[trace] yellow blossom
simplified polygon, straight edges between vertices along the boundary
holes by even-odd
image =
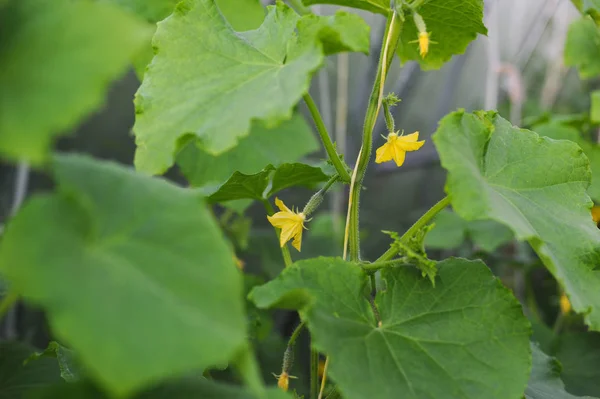
[[[567,296],[563,293],[562,293],[560,297],[560,308],[562,313],[564,314],[568,314],[571,310],[571,305],[569,300]]]
[[[299,251],[301,250],[301,246],[302,234],[306,218],[303,212],[298,213],[291,210],[280,200],[276,198],[275,202],[280,211],[271,216],[267,216],[270,223],[275,227],[281,229],[280,236],[280,244],[282,248],[289,240],[293,239],[292,245]]]
[[[419,132],[415,132],[406,136],[402,135],[400,136],[396,133],[390,133],[387,138],[387,142],[377,149],[376,154],[376,163],[380,163],[387,162],[393,159],[399,168],[404,163],[406,152],[411,151],[415,151],[421,148],[426,141],[417,141],[419,136]]]
[[[281,375],[277,376],[278,378],[278,387],[284,391],[288,391],[289,385],[289,379],[290,377],[287,372],[283,372]]]
[[[421,57],[425,58],[425,57],[428,53],[430,42],[430,34],[427,32],[420,32],[418,37],[418,41],[420,50],[420,53]]]
[[[591,214],[592,212],[592,217],[594,221],[596,224],[600,224],[600,206],[594,206],[592,209]]]

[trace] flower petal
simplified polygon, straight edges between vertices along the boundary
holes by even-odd
[[[406,135],[400,136],[398,137],[398,141],[407,142],[414,142],[418,140],[419,136],[419,132],[417,130],[416,132]]]
[[[402,149],[400,142],[397,141],[394,146],[394,160],[397,166],[400,167],[404,163],[405,159],[406,152]]]
[[[298,250],[299,252],[301,251],[302,231],[302,226],[300,226],[300,227],[294,236],[294,239],[292,243],[292,246]]]
[[[387,162],[393,159],[393,146],[387,142],[384,144],[376,150],[376,158],[375,162],[379,164],[380,163]]]
[[[283,212],[288,212],[293,213],[281,200],[276,197],[275,199],[275,203],[278,208]]]
[[[398,142],[398,146],[404,150],[405,151],[415,151],[419,149],[424,145],[425,141],[419,141],[417,142]]]

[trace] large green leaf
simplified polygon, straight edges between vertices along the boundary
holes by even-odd
[[[39,359],[24,364],[27,358],[34,353],[34,349],[24,344],[16,342],[4,342],[0,344],[0,399],[25,399],[33,391],[38,388],[53,385],[61,382],[60,372],[56,359],[51,359],[47,358]]]
[[[320,168],[298,163],[292,164],[284,164],[275,169],[272,165],[269,165],[262,171],[256,174],[248,175],[236,172],[222,185],[218,188],[216,192],[209,196],[210,202],[225,202],[234,200],[247,199],[260,200],[269,198],[278,192],[289,187],[299,186],[312,187],[321,182],[325,181],[329,178]]]
[[[386,15],[390,12],[390,0],[302,0],[305,5],[324,4],[330,4],[349,7],[365,10]]]
[[[561,335],[557,340],[553,349],[553,355],[557,357],[563,366],[562,378],[568,391],[574,394],[581,395],[590,395],[600,397],[600,334],[593,332],[591,333],[566,333]]]
[[[518,239],[528,241],[550,271],[563,286],[575,310],[585,315],[586,322],[594,329],[600,329],[600,271],[596,268],[600,261],[600,233],[590,217],[591,201],[586,193],[591,177],[588,160],[576,144],[539,137],[536,133],[514,127],[507,121],[492,112],[471,114],[459,111],[445,117],[433,139],[439,152],[442,164],[449,172],[446,189],[451,198],[453,209],[462,217],[468,220],[493,219],[511,228]]]
[[[483,220],[467,221],[463,219],[454,212],[448,210],[444,210],[438,214],[434,220],[434,228],[428,232],[425,238],[425,244],[428,248],[439,249],[451,249],[459,247],[468,237],[472,240],[474,244],[487,252],[493,252],[500,246],[509,242],[513,239],[512,231],[502,224],[489,220]]]
[[[577,67],[582,78],[592,78],[600,75],[600,30],[594,21],[589,17],[584,17],[570,24],[564,54],[565,65]]]
[[[289,395],[279,389],[273,388],[267,390],[265,398],[258,398],[252,395],[242,388],[234,386],[221,384],[199,377],[197,378],[188,378],[180,381],[167,383],[143,393],[135,396],[134,399],[190,399],[194,398],[201,399],[290,399]],[[39,390],[36,394],[29,397],[28,399],[109,399],[110,397],[102,393],[92,385],[88,383],[79,383],[53,387],[43,390]]]
[[[268,164],[278,166],[286,162],[296,162],[306,155],[319,150],[319,144],[309,126],[300,114],[295,114],[291,119],[272,129],[268,129],[262,123],[254,123],[248,136],[240,139],[237,146],[222,154],[215,156],[203,151],[194,141],[188,144],[177,157],[177,163],[185,176],[192,186],[201,187],[210,184],[223,184],[235,171],[248,175],[258,173]]]
[[[255,289],[250,296],[259,307],[299,308],[311,331],[315,346],[330,356],[330,372],[345,398],[451,398],[503,399],[520,397],[525,389],[530,367],[529,340],[530,328],[517,301],[483,263],[454,258],[441,262],[435,288],[416,268],[400,267],[381,271],[386,290],[378,293],[375,301],[381,320],[377,320],[367,298],[367,277],[360,267],[337,258],[319,258],[299,262],[288,268],[275,280]]]
[[[110,82],[124,73],[133,56],[149,38],[151,33],[145,24],[113,6],[85,1],[56,0],[52,1],[20,0],[9,2],[0,15],[0,150],[0,154],[12,159],[23,159],[39,165],[47,159],[49,147],[56,136],[63,134],[103,103],[105,92]]]
[[[27,203],[7,228],[0,246],[0,269],[21,296],[45,308],[54,333],[76,351],[87,371],[114,394],[124,395],[162,378],[227,362],[245,343],[245,324],[241,277],[233,262],[233,256],[210,213],[197,194],[157,179],[140,175],[127,168],[78,156],[64,156],[56,159],[54,169],[59,188],[56,194],[39,196]]]
[[[562,367],[559,361],[546,355],[536,345],[531,344],[533,357],[531,376],[525,394],[525,399],[575,399],[580,397],[572,395],[565,391],[565,386],[560,378]]]
[[[558,140],[569,140],[578,144],[588,158],[590,163],[592,175],[591,176],[591,184],[588,189],[588,193],[595,201],[600,201],[600,146],[596,143],[590,141],[583,138],[576,128],[555,122],[551,122],[543,125],[535,125],[534,128],[539,135],[549,137]]]
[[[319,35],[297,39],[295,32],[300,17],[282,2],[269,8],[268,15],[259,29],[242,33],[235,33],[223,18],[212,0],[185,0],[178,4],[174,15],[159,25],[154,41],[157,53],[136,96],[136,121],[134,129],[138,146],[135,159],[136,168],[149,173],[162,173],[173,164],[173,157],[182,145],[188,142],[189,137],[197,137],[207,152],[217,155],[235,146],[239,139],[248,135],[252,120],[263,120],[268,128],[292,117],[293,107],[308,90],[311,75],[322,63],[324,55]],[[357,26],[356,34],[362,34],[361,26]]]
[[[216,4],[223,15],[235,30],[242,31],[256,29],[261,23],[264,18],[264,9],[261,5],[259,0],[215,0]],[[99,0],[102,1],[115,3],[140,16],[149,22],[155,24],[164,19],[173,12],[175,5],[181,0]],[[138,77],[142,78],[144,74],[146,67],[151,61],[154,55],[154,51],[149,40],[147,44],[134,60],[134,64]]]
[[[483,23],[483,0],[430,0],[417,9],[426,24],[427,30],[431,35],[431,40],[437,42],[429,44],[429,51],[425,58],[421,57],[419,53],[419,47],[417,43],[410,43],[418,39],[418,31],[412,17],[407,13],[398,47],[398,54],[402,62],[416,59],[424,70],[439,69],[454,55],[464,53],[469,43],[475,39],[478,34],[487,34],[487,30]]]

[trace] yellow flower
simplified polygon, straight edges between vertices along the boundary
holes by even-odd
[[[404,162],[406,152],[411,151],[415,151],[421,148],[426,141],[417,141],[419,136],[419,132],[415,132],[405,136],[400,136],[396,133],[390,133],[387,138],[387,142],[377,149],[376,154],[376,163],[380,163],[389,161],[393,159],[399,168]]]
[[[571,305],[569,300],[567,296],[563,293],[562,292],[560,299],[560,308],[562,313],[564,314],[568,314],[571,310]]]
[[[420,32],[418,38],[419,47],[420,49],[420,53],[421,57],[425,58],[425,57],[428,53],[430,41],[430,34],[427,32]]]
[[[596,224],[600,224],[600,206],[594,206],[592,209],[591,214],[592,212],[592,217],[594,221]]]
[[[283,372],[281,375],[277,376],[278,378],[278,387],[284,391],[288,391],[289,385],[289,376],[287,372]]]
[[[293,238],[292,244],[299,252],[301,248],[302,233],[304,226],[305,216],[302,212],[298,213],[291,210],[280,200],[276,198],[275,202],[280,211],[271,216],[267,216],[270,223],[275,227],[281,229],[280,236],[280,244],[282,248],[287,242]]]

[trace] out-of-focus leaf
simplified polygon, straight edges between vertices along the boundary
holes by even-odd
[[[48,160],[49,149],[57,136],[64,134],[103,103],[106,91],[111,81],[124,73],[132,58],[150,37],[151,32],[144,22],[112,5],[83,1],[57,0],[49,1],[20,0],[8,2],[0,14],[0,133],[0,154],[11,159],[26,160],[38,165]]]
[[[582,78],[592,78],[600,75],[600,31],[594,21],[589,17],[584,17],[572,23],[569,28],[564,55],[565,65],[577,67]]]
[[[46,358],[36,359],[26,363],[26,360],[34,353],[34,349],[24,344],[17,342],[2,342],[0,345],[0,399],[26,399],[30,393],[41,387],[53,385],[61,382],[61,378],[59,368],[56,359]]]
[[[202,198],[195,193],[164,181],[139,174],[128,168],[79,156],[60,156],[54,162],[54,174],[58,184],[58,193],[36,197],[28,202],[8,225],[0,245],[0,269],[16,292],[25,299],[44,307],[54,334],[75,350],[87,373],[112,394],[125,396],[162,379],[228,362],[245,344],[246,338],[241,276],[234,264],[233,255]]]
[[[74,351],[66,348],[53,340],[43,352],[37,352],[33,354],[27,359],[26,363],[45,357],[51,357],[57,359],[61,377],[67,382],[71,383],[80,380],[82,374],[81,367],[78,363]]]

